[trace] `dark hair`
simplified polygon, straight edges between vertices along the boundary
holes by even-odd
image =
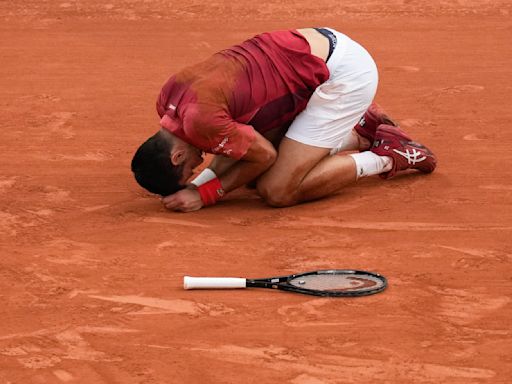
[[[131,169],[138,184],[149,191],[162,196],[166,196],[174,193],[186,187],[178,183],[182,175],[183,165],[175,166],[170,162],[170,155],[172,144],[164,135],[161,130],[147,140],[139,147],[134,156],[131,163]]]

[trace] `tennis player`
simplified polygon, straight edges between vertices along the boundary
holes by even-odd
[[[227,193],[253,180],[257,180],[257,191],[269,205],[283,207],[329,195],[360,178],[375,175],[388,179],[398,172],[413,169],[429,174],[436,166],[436,158],[428,148],[414,141],[405,133],[372,101],[377,90],[378,74],[374,60],[363,47],[342,33],[328,28],[309,28],[264,33],[218,53],[198,64],[187,67],[165,82],[157,101],[161,129],[138,148],[131,165],[137,182],[151,192],[161,195],[163,204],[170,210],[189,212],[214,204]],[[204,151],[216,155],[207,168],[188,184],[194,169],[202,163]],[[349,151],[360,151],[345,155]]]

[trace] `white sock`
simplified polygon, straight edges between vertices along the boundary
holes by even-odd
[[[393,161],[391,157],[387,156],[380,156],[370,151],[367,151],[359,153],[349,154],[354,160],[356,164],[357,174],[357,179],[363,177],[377,175],[384,172],[390,171],[392,167]]]

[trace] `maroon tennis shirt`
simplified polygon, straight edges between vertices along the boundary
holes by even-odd
[[[207,60],[184,69],[169,79],[164,85],[157,101],[157,110],[161,118],[161,126],[186,142],[206,152],[223,155],[236,159],[243,157],[255,138],[254,130],[264,133],[275,128],[287,129],[293,120],[305,107],[316,87],[328,79],[329,72],[324,62],[319,58],[312,55],[308,41],[296,30],[265,33],[213,55]]]

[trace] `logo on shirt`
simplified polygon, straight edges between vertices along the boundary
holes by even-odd
[[[232,151],[232,149],[224,149],[229,140],[229,137],[224,137],[224,138],[217,146],[212,149],[212,152],[216,153],[220,152],[226,155],[229,155]]]

